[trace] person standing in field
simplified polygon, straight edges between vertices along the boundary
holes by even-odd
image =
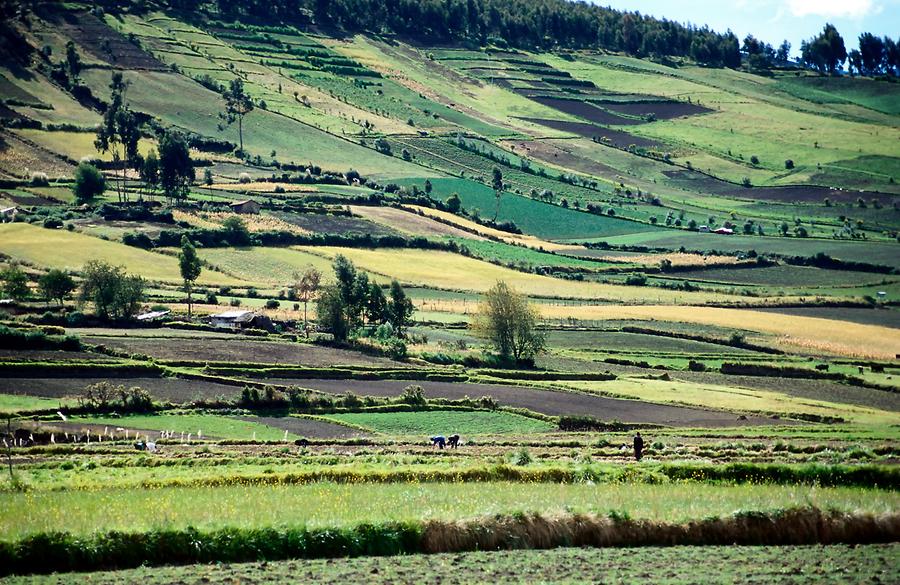
[[[642,454],[644,443],[643,439],[641,436],[640,432],[637,432],[633,439],[634,455],[636,460],[639,461],[642,459]]]

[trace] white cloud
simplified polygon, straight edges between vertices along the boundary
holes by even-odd
[[[878,10],[873,0],[789,0],[788,5],[792,15],[800,17],[812,15],[830,17],[839,17],[862,18]]]

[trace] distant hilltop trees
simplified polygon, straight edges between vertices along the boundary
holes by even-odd
[[[226,20],[245,17],[294,23],[311,23],[351,31],[388,32],[428,42],[467,42],[527,48],[600,48],[642,56],[685,56],[713,66],[739,66],[741,61],[739,39],[729,31],[723,34],[663,19],[658,19],[635,12],[623,12],[586,3],[555,0],[218,0],[211,2],[196,0],[170,0],[169,4],[175,9],[193,12],[207,7]]]
[[[640,57],[687,57],[704,66],[738,68],[745,62],[751,71],[762,72],[772,67],[789,65],[791,44],[786,40],[776,48],[749,35],[741,42],[730,29],[724,33],[632,12],[616,10],[584,2],[555,0],[160,0],[159,4],[193,15],[203,11],[213,18],[230,21],[243,19],[270,24],[316,25],[348,32],[369,32],[379,34],[395,34],[425,43],[453,43],[537,49],[602,49],[621,52]],[[821,33],[801,43],[799,64],[825,74],[848,72],[865,75],[900,75],[900,40],[863,33],[858,40],[858,49],[849,49],[834,26],[828,23]],[[99,0],[109,10],[147,11],[151,4],[145,0],[133,0],[129,3]],[[0,24],[0,49],[14,42],[4,36],[4,27]],[[13,14],[9,9],[0,8],[0,16]]]

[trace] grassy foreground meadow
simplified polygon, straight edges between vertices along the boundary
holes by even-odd
[[[900,583],[900,106],[898,39],[876,35],[845,38],[823,20],[815,37],[774,48],[771,40],[683,24],[680,5],[652,17],[639,1],[628,12],[570,0],[357,0],[12,2],[0,10],[0,583],[583,583]],[[883,22],[896,16],[876,1]]]

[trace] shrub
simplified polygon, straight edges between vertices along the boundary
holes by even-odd
[[[511,455],[510,460],[513,465],[520,466],[524,466],[532,463],[533,459],[530,453],[526,447],[522,447]]]
[[[151,238],[145,232],[129,232],[124,235],[122,240],[124,244],[131,246],[148,250],[153,248],[154,244]]]
[[[43,172],[32,172],[30,178],[30,185],[36,187],[44,187],[49,186],[49,182],[48,175]]]
[[[786,159],[784,165],[785,163],[785,168],[789,170],[794,169],[795,165],[793,160],[791,159]]]
[[[427,399],[425,395],[424,390],[421,385],[408,385],[404,390],[399,399],[399,402],[415,406],[425,406],[427,403]]]
[[[689,371],[701,372],[706,371],[707,367],[705,363],[693,360],[689,360],[688,367]]]
[[[279,308],[281,303],[277,300],[273,299],[270,299],[266,301],[265,306],[266,309],[274,310]]]
[[[73,191],[76,202],[83,204],[91,201],[103,194],[106,188],[105,176],[94,166],[83,161],[77,168],[75,172],[75,182],[73,186]]]

